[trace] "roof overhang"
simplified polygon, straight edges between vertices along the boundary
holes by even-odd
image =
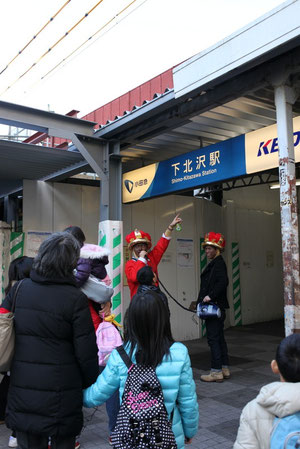
[[[97,136],[107,139],[116,139],[120,141],[121,155],[125,172],[156,162],[175,157],[193,150],[268,126],[276,123],[276,113],[273,84],[275,75],[286,75],[286,80],[298,88],[300,84],[300,0],[289,0],[251,24],[202,53],[193,57],[173,69],[175,85],[174,90],[165,93],[153,101],[140,107],[104,126],[96,132]],[[294,115],[300,115],[300,104],[299,99],[293,106]]]
[[[79,152],[75,152],[47,147],[2,140],[0,140],[0,197],[21,191],[23,187],[23,179],[53,181],[63,179],[83,171],[91,171],[90,167]]]
[[[245,71],[259,63],[261,64],[299,45],[300,24],[299,20],[300,14],[300,1],[288,0],[277,7],[218,43],[184,62],[173,69],[174,89],[175,98],[189,95],[196,90],[213,86],[217,80],[225,81]]]

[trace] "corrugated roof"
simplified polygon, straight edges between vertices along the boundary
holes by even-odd
[[[65,150],[9,141],[1,140],[0,145],[1,160],[0,169],[0,196],[4,194],[8,195],[7,188],[8,184],[14,186],[13,190],[18,186],[22,186],[23,179],[38,180],[42,180],[53,179],[66,171],[76,170],[78,173],[78,168],[82,166],[82,170],[87,169],[91,170],[89,166],[79,152],[74,152]],[[2,189],[6,186],[6,189]]]
[[[162,94],[167,90],[173,89],[174,85],[173,80],[173,68],[171,68],[123,95],[104,105],[83,117],[83,119],[97,122],[100,127],[107,124],[145,104],[145,102],[150,101]]]

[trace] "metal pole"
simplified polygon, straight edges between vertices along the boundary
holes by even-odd
[[[115,220],[122,221],[122,160],[120,156],[120,141],[110,141],[109,160],[109,210],[110,208],[109,219],[111,220]]]
[[[296,99],[295,91],[289,86],[283,84],[274,87],[277,122],[277,126],[279,149],[279,164],[280,198],[281,228],[282,240],[283,273],[284,289],[284,302],[285,332],[286,336],[295,333],[300,333],[300,296],[299,273],[299,254],[297,200],[295,166],[292,112],[292,106]]]

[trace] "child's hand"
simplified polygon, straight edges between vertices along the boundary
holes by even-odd
[[[192,442],[192,438],[189,438],[185,437],[185,444],[191,444]]]

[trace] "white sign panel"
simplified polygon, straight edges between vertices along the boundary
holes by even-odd
[[[194,263],[193,239],[177,239],[177,262],[178,266],[183,267],[193,267]]]
[[[248,174],[268,170],[279,166],[278,151],[277,124],[276,124],[249,133],[245,135],[245,147],[246,171]],[[300,162],[300,116],[293,119],[294,140],[295,154],[295,162]]]

